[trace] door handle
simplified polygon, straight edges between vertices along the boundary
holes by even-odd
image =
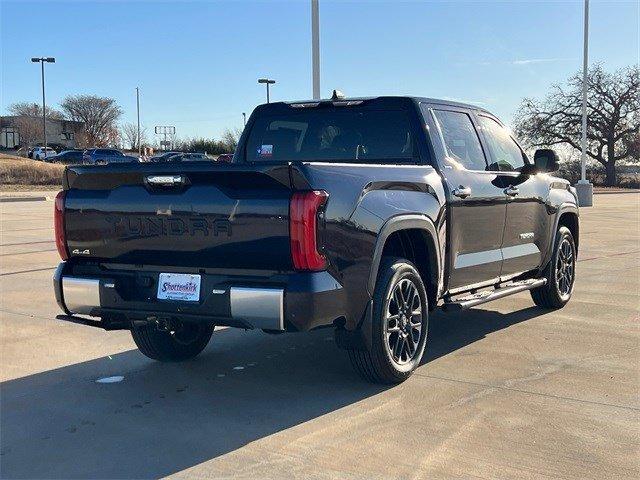
[[[460,185],[451,192],[455,196],[463,199],[471,195],[471,188]]]
[[[511,196],[513,197],[518,195],[519,193],[519,188],[512,185],[511,185],[505,189],[504,192],[506,195]]]

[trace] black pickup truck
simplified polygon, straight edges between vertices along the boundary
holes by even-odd
[[[129,329],[139,349],[148,357],[166,362],[194,358],[207,344],[216,325],[262,330],[268,333],[297,332],[333,327],[337,344],[348,351],[354,367],[369,381],[389,383],[404,381],[420,363],[426,346],[429,312],[435,308],[464,309],[528,289],[535,304],[545,308],[560,308],[569,300],[574,286],[579,227],[576,193],[567,181],[548,175],[558,167],[554,151],[538,149],[532,162],[497,118],[482,108],[448,101],[414,97],[334,98],[327,100],[258,105],[250,118],[231,162],[145,163],[66,167],[64,188],[55,201],[55,236],[62,260],[54,278],[55,296],[64,313],[57,318],[108,329]]]

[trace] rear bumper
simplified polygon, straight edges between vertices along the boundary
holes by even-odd
[[[158,300],[155,294],[159,272],[128,270],[105,270],[97,268],[75,267],[63,261],[58,267],[54,275],[54,289],[57,303],[69,319],[77,314],[100,318],[101,322],[86,322],[106,329],[129,328],[131,322],[151,322],[159,319],[186,321],[201,321],[227,326],[278,331],[304,331],[331,324],[336,319],[344,315],[344,289],[328,272],[277,274],[269,276],[256,276],[201,273],[202,281],[200,302],[186,302]]]

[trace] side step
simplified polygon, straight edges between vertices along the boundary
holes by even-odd
[[[456,311],[463,310],[501,298],[524,291],[529,290],[543,286],[547,283],[547,279],[532,279],[515,282],[509,285],[503,287],[477,293],[445,302],[442,307],[446,311]]]

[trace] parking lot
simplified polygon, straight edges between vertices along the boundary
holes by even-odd
[[[55,320],[58,308],[53,297],[51,278],[58,259],[52,236],[52,201],[0,203],[0,305],[1,384],[0,425],[0,477],[5,478],[145,478],[170,476],[188,478],[562,478],[579,479],[638,478],[640,474],[640,360],[639,291],[640,285],[639,194],[605,194],[594,196],[595,207],[581,211],[581,239],[575,295],[566,308],[553,313],[535,308],[527,292],[461,313],[432,315],[425,361],[412,378],[397,387],[380,387],[363,383],[351,368],[346,353],[336,348],[331,330],[276,336],[230,329],[217,330],[208,348],[197,360],[179,364],[156,364],[138,353],[127,331],[109,332]],[[125,377],[115,384],[95,382],[111,375]]]

